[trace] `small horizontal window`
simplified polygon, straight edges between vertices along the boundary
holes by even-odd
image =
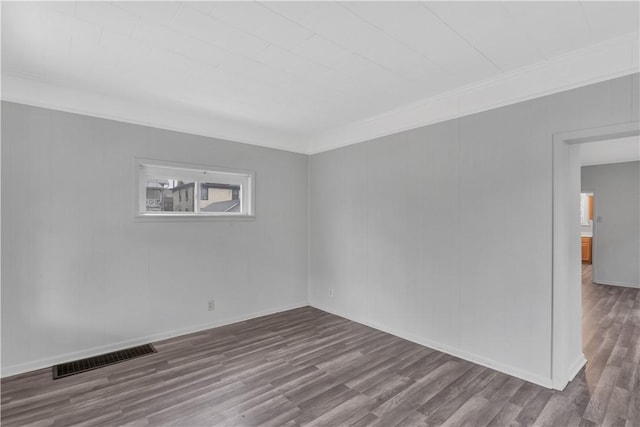
[[[253,188],[254,174],[250,172],[224,169],[215,167],[200,167],[170,162],[166,162],[138,159],[137,163],[138,173],[138,192],[137,215],[142,216],[154,217],[163,216],[169,217],[192,216],[253,216]]]

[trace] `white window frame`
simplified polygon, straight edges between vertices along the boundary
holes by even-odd
[[[143,158],[135,158],[135,180],[136,184],[135,199],[135,219],[187,220],[216,219],[255,219],[255,172],[245,170],[225,168],[216,166],[156,160]],[[163,177],[194,182],[193,202],[194,206],[194,212],[178,212],[154,211],[150,212],[146,210],[146,177]],[[200,211],[200,182],[212,182],[236,185],[240,185],[240,212],[206,212]]]

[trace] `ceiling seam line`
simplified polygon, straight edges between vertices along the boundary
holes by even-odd
[[[486,60],[499,70],[504,71],[503,69],[473,44],[465,37],[463,36],[450,25],[442,18],[425,4],[422,2],[418,3],[425,8],[452,31],[466,43]]]
[[[395,76],[406,79],[410,80],[415,83],[421,83],[414,79],[404,76],[372,59],[365,56],[332,40],[329,39],[323,35],[305,26],[302,27],[306,29],[315,33],[319,37],[332,44],[346,51],[351,54],[359,57],[373,64],[386,71],[391,73]],[[268,8],[273,12],[286,19],[291,21],[289,18],[272,9]]]
[[[274,69],[274,70],[292,75],[299,79],[300,77],[286,70],[265,63],[243,53],[230,50],[227,48],[211,42],[203,38],[186,33],[170,25],[155,22],[156,24],[169,29],[169,30],[184,34],[185,37],[192,38],[215,48],[223,51],[233,56],[237,56],[246,60],[252,61]],[[255,38],[267,44],[263,51],[274,44],[270,41],[239,28],[209,14],[205,14],[198,11],[194,11],[210,19],[219,21],[238,31]],[[242,74],[243,78],[264,84],[274,89],[282,90],[282,87],[277,87],[268,82],[260,80]],[[302,79],[310,82],[314,85],[318,85],[322,88],[333,90],[347,96],[347,94],[338,89],[332,88],[312,80]],[[164,49],[182,56],[188,59],[193,60],[207,66],[212,66],[212,65],[200,60],[190,58],[178,52],[165,48],[159,47],[159,49]],[[212,67],[219,69],[224,72],[231,72],[230,70],[226,70],[220,63]],[[332,101],[322,100],[326,105],[331,108],[335,107]],[[130,37],[134,38],[135,30]],[[141,21],[142,17],[139,16],[138,23]],[[175,16],[173,16],[171,21],[175,21]]]
[[[454,71],[436,61],[420,52],[416,50],[412,47],[401,40],[398,39],[394,36],[382,28],[368,20],[352,10],[345,6],[341,3],[337,3],[343,8],[348,11],[363,22],[375,28],[383,33],[393,40],[400,44],[401,44],[416,54],[434,65],[440,69],[445,72],[454,73]]]

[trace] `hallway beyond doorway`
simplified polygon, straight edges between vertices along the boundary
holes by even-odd
[[[575,390],[584,389],[577,395],[589,396],[583,417],[599,424],[607,419],[604,424],[634,425],[632,421],[638,422],[640,415],[640,289],[594,284],[592,280],[592,265],[582,264],[583,351],[587,359],[586,365],[568,387]]]

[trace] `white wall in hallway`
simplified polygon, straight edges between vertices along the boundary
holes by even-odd
[[[581,167],[581,180],[582,188],[594,192],[594,217],[593,280],[597,283],[636,287],[640,287],[640,161]]]

